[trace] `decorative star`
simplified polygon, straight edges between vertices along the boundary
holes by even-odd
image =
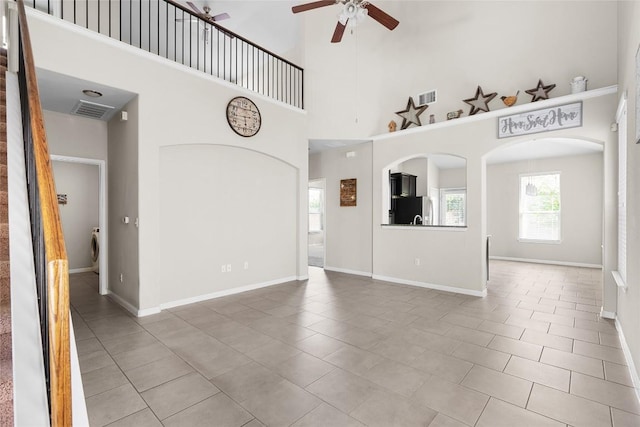
[[[472,106],[469,115],[475,115],[479,111],[489,112],[489,108],[488,103],[497,96],[496,92],[485,95],[482,90],[483,89],[478,85],[474,98],[469,98],[462,101]]]
[[[553,84],[545,86],[540,78],[536,88],[531,89],[524,91],[529,94],[533,96],[532,102],[536,102],[534,101],[549,99],[549,92],[557,86]]]
[[[414,103],[412,97],[409,97],[406,109],[395,113],[403,118],[403,121],[401,126],[401,130],[408,128],[411,124],[415,124],[417,126],[421,126],[421,122],[419,116],[428,108],[428,104],[417,108]]]

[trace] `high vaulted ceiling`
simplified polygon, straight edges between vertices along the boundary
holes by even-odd
[[[293,5],[305,3],[305,0],[237,0],[233,1],[191,0],[201,11],[206,6],[210,7],[213,15],[227,12],[232,18],[220,22],[221,25],[274,52],[300,63],[304,60],[301,53],[305,38],[303,24],[305,19],[313,18],[314,14],[295,15],[290,11]],[[82,81],[43,70],[39,70],[39,82],[44,108],[68,114],[80,98],[112,106],[116,112],[125,105],[135,94],[86,81]],[[568,155],[585,154],[602,151],[600,144],[588,143],[584,141],[533,138],[528,143],[518,144],[498,150],[487,157],[487,163],[500,163],[521,160]],[[366,142],[368,140],[329,140],[315,139],[310,141],[310,153]],[[102,92],[105,96],[95,101],[81,94],[81,89],[93,89]],[[188,8],[187,0],[175,0]],[[292,58],[287,54],[300,55],[300,58]]]

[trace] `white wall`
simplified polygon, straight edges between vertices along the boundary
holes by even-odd
[[[502,146],[513,144],[530,138],[497,139],[496,134],[497,121],[495,117],[478,116],[473,118],[465,118],[408,131],[374,137],[373,176],[373,213],[373,264],[374,276],[389,278],[410,283],[426,283],[454,287],[464,291],[481,292],[485,285],[486,204],[486,190],[485,155]],[[384,168],[396,161],[420,155],[427,156],[431,153],[447,153],[466,158],[467,216],[467,227],[462,231],[452,231],[444,229],[411,229],[377,225],[382,224]],[[615,108],[615,95],[606,95],[598,98],[584,99],[583,104],[583,124],[581,128],[570,129],[548,133],[547,137],[569,137],[609,143],[615,135],[610,130],[611,113]],[[420,266],[415,264],[416,257],[421,260]]]
[[[109,190],[108,228],[109,232],[108,239],[109,265],[108,269],[109,291],[113,293],[134,307],[139,307],[140,282],[139,277],[139,233],[134,221],[139,217],[138,158],[138,146],[139,122],[138,99],[134,98],[122,109],[128,113],[128,121],[121,121],[118,114],[108,123],[108,133],[109,139],[108,150],[109,172],[108,176]],[[128,225],[123,222],[123,217],[130,217]],[[119,279],[122,274],[122,283]]]
[[[162,303],[180,300],[196,295],[220,292],[235,286],[288,279],[295,280],[297,240],[296,228],[291,225],[296,223],[297,189],[297,169],[281,161],[254,151],[239,147],[192,144],[162,147],[160,154],[160,226],[161,264],[165,266],[159,289]],[[175,285],[186,281],[192,284],[190,288]],[[228,271],[222,273],[223,264]]]
[[[75,163],[53,162],[57,193],[68,194],[68,205],[59,205],[65,234],[65,241],[71,270],[92,267],[90,254],[91,229],[99,225],[99,170],[97,166],[85,165]],[[102,121],[45,110],[43,112],[50,153],[55,155],[102,160],[107,160],[107,124]]]
[[[365,143],[343,149],[339,149],[312,154],[309,160],[309,180],[326,178],[325,204],[326,209],[325,254],[325,269],[343,270],[368,275],[372,274],[372,176],[371,170],[372,154],[372,147],[370,143]],[[340,179],[357,178],[357,205],[353,207],[341,207],[339,201],[339,193]],[[348,150],[356,153],[355,157],[345,157]]]
[[[639,106],[636,96],[637,84],[636,78],[635,57],[640,41],[640,4],[636,2],[619,2],[618,63],[619,94],[628,94],[627,175],[627,282],[629,287],[625,292],[617,289],[617,317],[619,321],[636,368],[636,379],[640,371],[640,265],[637,261],[640,256],[640,225],[638,221],[640,214],[640,146],[635,144],[635,135],[636,129],[640,124],[636,120],[636,110]]]
[[[475,118],[465,118],[418,129],[373,137],[373,143],[356,146],[356,157],[346,158],[346,151],[354,151],[353,146],[310,155],[310,179],[327,178],[327,265],[349,271],[371,272],[374,277],[406,283],[452,287],[459,291],[480,294],[486,283],[485,259],[486,223],[487,219],[485,157],[495,149],[528,140],[532,137],[496,139],[497,118],[493,116],[486,118],[479,116]],[[385,209],[388,193],[383,192],[388,183],[388,177],[385,172],[392,165],[414,157],[428,157],[434,153],[447,153],[465,158],[467,162],[467,169],[442,169],[439,178],[440,187],[467,187],[467,227],[456,231],[441,228],[384,226],[388,213]],[[615,94],[583,100],[584,123],[582,127],[547,133],[548,137],[587,139],[609,145],[615,136],[610,130],[611,115],[615,108]],[[359,209],[362,192],[360,182],[371,182],[371,202],[356,213],[336,206],[339,179],[358,177]],[[593,179],[601,178],[603,173],[595,171]],[[420,259],[420,265],[415,265],[416,258]]]
[[[56,155],[85,158],[103,160],[107,160],[107,123],[103,121],[97,120],[45,110],[43,111],[50,153]]]
[[[330,43],[338,7],[327,7],[305,13],[306,22],[305,103],[310,116],[310,137],[321,139],[359,138],[384,133],[390,119],[400,123],[401,118],[393,113],[406,107],[408,97],[433,89],[438,89],[438,101],[430,106],[420,117],[423,124],[428,123],[429,114],[435,114],[436,123],[444,121],[447,112],[462,109],[466,116],[471,108],[461,100],[473,97],[479,84],[485,93],[498,92],[498,96],[489,105],[492,111],[504,107],[499,96],[513,95],[520,89],[518,104],[529,103],[532,97],[523,91],[535,87],[540,78],[546,84],[554,83],[558,85],[551,93],[552,97],[569,94],[569,80],[576,75],[586,75],[590,89],[616,84],[616,2],[608,1],[410,1],[377,1],[376,5],[397,18],[401,24],[392,32],[369,18],[352,33],[347,30],[340,44]]]
[[[70,270],[79,269],[84,269],[92,267],[91,252],[91,244],[92,229],[99,226],[99,166],[57,161],[53,161],[53,167],[57,194],[67,194],[67,204],[59,204],[59,206]]]
[[[335,8],[327,7],[306,14],[306,101],[310,122],[310,137],[321,139],[373,138],[372,178],[373,188],[372,268],[374,276],[414,283],[430,283],[457,287],[475,292],[483,290],[485,273],[484,258],[486,230],[485,155],[500,146],[516,142],[521,138],[496,139],[496,118],[482,119],[482,113],[459,123],[444,122],[445,113],[462,108],[467,116],[470,107],[461,101],[472,96],[480,84],[486,93],[499,92],[490,105],[492,111],[504,108],[498,96],[519,93],[518,105],[529,104],[532,98],[523,91],[536,86],[538,79],[558,85],[549,95],[554,98],[569,94],[569,80],[576,75],[587,75],[590,90],[616,84],[616,50],[617,6],[615,2],[534,1],[512,2],[451,2],[445,1],[411,2],[411,8],[403,2],[382,1],[377,5],[400,20],[400,25],[392,33],[370,19],[357,28],[352,36],[348,31],[341,44],[329,44],[335,18]],[[379,226],[387,214],[384,210],[383,170],[394,162],[429,153],[452,153],[468,159],[466,172],[468,225],[465,231],[417,230]],[[554,133],[554,135],[610,143],[612,135],[609,129],[615,109],[615,95],[584,101],[584,127]],[[438,102],[430,106],[422,117],[426,123],[430,114],[435,114],[436,124],[388,134],[385,129],[389,120],[399,118],[392,112],[404,109],[408,97],[429,89],[438,89]],[[415,266],[415,258],[421,258],[421,265]],[[540,30],[540,22],[544,22],[545,31]],[[333,237],[328,229],[327,241]]]
[[[466,168],[452,168],[450,169],[440,169],[439,182],[440,188],[466,188]]]
[[[30,9],[28,14],[36,61],[39,67],[75,77],[123,89],[138,94],[138,141],[137,152],[138,166],[139,264],[139,309],[154,311],[163,302],[163,277],[179,266],[162,263],[163,245],[170,244],[160,236],[163,202],[161,198],[161,159],[162,147],[181,145],[204,144],[247,148],[291,165],[297,170],[295,186],[296,196],[296,221],[288,224],[296,233],[297,251],[283,279],[307,276],[307,205],[308,153],[306,131],[306,116],[304,112],[241,89],[211,77],[108,38],[60,21]],[[241,138],[229,128],[225,116],[226,105],[232,97],[242,95],[252,98],[262,112],[263,121],[261,131],[253,138]],[[198,297],[201,290],[198,284],[186,279],[180,285],[190,297]],[[228,290],[256,283],[248,273],[236,283],[226,285]],[[211,242],[197,242],[183,249],[197,256]],[[262,273],[266,279],[282,271],[280,266],[268,266]],[[241,173],[244,168],[242,157],[226,159]],[[240,244],[236,242],[217,240],[216,244],[224,247]],[[275,201],[281,196],[278,188],[272,188],[269,193]],[[211,265],[221,266],[227,259],[210,259]],[[268,233],[264,231],[254,237],[256,241],[263,241]],[[90,53],[92,60],[88,61],[79,52]],[[237,221],[227,227],[243,227],[243,223]],[[213,282],[222,281],[222,276],[213,276]],[[249,265],[255,265],[259,260],[248,259]],[[199,225],[204,228],[210,225],[206,222]]]
[[[487,233],[492,235],[491,246],[491,256],[584,264],[596,266],[602,265],[603,177],[603,155],[599,153],[579,156],[571,156],[487,165]],[[519,241],[519,173],[559,172],[561,191],[561,242],[557,244],[545,244]]]

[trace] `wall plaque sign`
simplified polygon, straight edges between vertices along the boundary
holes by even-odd
[[[557,106],[501,117],[498,120],[498,138],[506,138],[516,136],[572,128],[582,126],[582,102],[573,103]]]
[[[357,202],[357,179],[344,179],[340,181],[340,205],[341,207],[345,206],[348,207],[352,206],[356,206]]]

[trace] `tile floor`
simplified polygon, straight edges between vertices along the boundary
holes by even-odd
[[[91,426],[372,426],[487,427],[510,426],[640,426],[640,405],[635,394],[614,325],[598,316],[601,294],[599,270],[494,261],[491,266],[492,279],[485,299],[470,297],[311,269],[309,282],[285,284],[168,310],[153,316],[134,319],[107,298],[96,295],[97,276],[90,272],[71,276],[73,318]]]

